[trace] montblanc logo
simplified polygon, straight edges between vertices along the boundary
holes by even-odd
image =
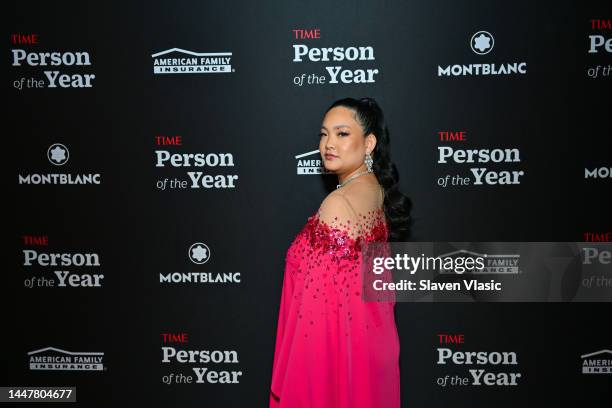
[[[612,179],[612,167],[601,167],[597,168],[584,168],[584,178],[586,179],[593,178],[608,179]]]
[[[205,244],[201,242],[197,242],[190,246],[189,251],[189,258],[193,263],[198,264],[203,264],[207,262],[210,258],[210,251],[209,247]]]
[[[494,45],[494,41],[493,37],[489,32],[485,31],[479,31],[473,35],[470,41],[471,48],[476,54],[480,55],[484,55],[488,53],[492,50]]]
[[[153,74],[191,74],[218,73],[230,73],[236,71],[231,67],[232,52],[212,52],[208,53],[196,52],[178,48],[173,48],[152,54],[153,62]]]
[[[30,370],[50,370],[73,371],[102,371],[106,369],[103,365],[104,352],[72,352],[53,347],[46,347],[46,348],[35,350],[27,353],[29,357],[29,366]]]
[[[494,63],[480,63],[460,64],[455,64],[443,66],[439,65],[437,72],[438,76],[492,76],[515,75],[527,74],[527,62],[515,62],[498,64]],[[471,36],[469,41],[471,50],[477,55],[482,56],[489,54],[493,50],[495,43],[493,35],[489,31],[479,30]]]
[[[59,166],[66,164],[69,158],[69,152],[66,146],[59,143],[55,143],[49,147],[47,152],[47,156],[51,164]]]
[[[159,283],[164,284],[176,283],[179,284],[218,283],[241,283],[241,272],[193,272],[181,272],[159,273]],[[189,259],[193,264],[202,265],[210,261],[211,257],[211,250],[209,246],[203,242],[196,242],[189,246],[187,253]]]
[[[98,185],[101,183],[101,177],[99,173],[74,174],[60,173],[33,173],[29,174],[18,174],[18,184],[39,185],[50,184],[73,185],[95,184]],[[61,143],[54,143],[48,147],[46,154],[48,160],[53,166],[60,167],[66,165],[70,156],[68,147]]]

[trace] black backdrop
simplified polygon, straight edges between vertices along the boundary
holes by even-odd
[[[372,96],[381,104],[390,127],[393,158],[399,168],[402,190],[414,200],[414,241],[584,241],[586,233],[611,232],[610,177],[585,178],[585,169],[610,169],[609,76],[588,77],[588,68],[612,64],[611,53],[601,47],[589,54],[589,34],[612,38],[611,28],[592,28],[592,19],[610,21],[612,8],[603,2],[518,1],[505,4],[484,1],[212,2],[169,2],[11,3],[3,17],[7,127],[9,166],[4,178],[12,207],[5,210],[8,254],[3,282],[2,386],[77,386],[78,405],[266,406],[267,402],[285,252],[296,233],[320,203],[333,176],[298,175],[299,155],[318,149],[318,130],[325,108],[338,98]],[[612,347],[608,329],[611,309],[607,303],[491,303],[463,304],[401,303],[396,309],[401,346],[402,406],[524,406],[539,405],[610,406],[610,375],[582,375],[580,355]],[[466,369],[436,365],[439,333],[464,334],[466,343],[455,348],[468,351],[516,351],[522,376],[518,386],[440,387],[435,379]],[[447,175],[471,176],[472,164],[439,162],[438,146],[460,149],[519,149],[521,162],[476,164],[497,171],[524,171],[517,185],[438,186],[437,180]],[[47,253],[97,253],[100,266],[61,266],[73,274],[104,274],[101,287],[23,287],[27,277],[55,277],[53,265],[24,265],[24,249]],[[153,74],[155,54],[175,48],[198,53],[230,52],[230,73]],[[31,371],[29,353],[49,347],[74,352],[104,352],[102,371]],[[297,44],[313,47],[373,47],[374,60],[293,62]],[[177,153],[231,154],[234,166],[156,167],[156,149]],[[90,66],[13,65],[17,48],[30,52],[89,52]],[[235,350],[239,362],[222,364],[162,362],[162,346],[188,350]],[[171,372],[193,376],[192,367],[243,372],[237,384],[163,384],[162,379]],[[156,182],[166,179],[188,180],[190,171],[213,175],[238,175],[234,188],[157,189]],[[438,66],[526,62],[525,74],[438,76]],[[100,173],[100,183],[80,185],[20,183],[20,176],[51,173],[76,174]],[[162,283],[159,276],[175,272],[240,273],[240,282]],[[49,88],[44,70],[57,70],[70,75],[95,74],[91,88]],[[372,83],[331,83],[327,66],[353,70],[378,69]],[[482,56],[470,49],[470,37],[483,29],[494,38],[494,49]],[[210,248],[210,260],[199,266],[188,258],[188,248],[198,241]],[[57,167],[46,157],[49,147],[60,142],[69,152],[69,162]],[[187,344],[163,344],[162,333],[188,333]],[[293,80],[305,73],[326,77],[326,83],[296,85]],[[466,142],[440,142],[438,132],[466,132]],[[181,136],[181,146],[157,146],[156,136]],[[44,80],[41,89],[14,87],[21,78]],[[320,39],[297,38],[294,30],[316,30]],[[18,43],[28,36],[36,35],[37,44]],[[31,242],[47,238],[46,246]]]

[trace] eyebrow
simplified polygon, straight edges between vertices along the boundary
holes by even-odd
[[[345,127],[350,128],[350,126],[346,125],[337,125],[333,127],[337,129],[339,128],[343,128]],[[321,129],[323,129],[327,130],[328,129],[324,126],[322,126]]]

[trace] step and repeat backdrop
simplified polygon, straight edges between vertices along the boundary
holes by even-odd
[[[2,351],[0,355],[0,387],[76,387],[76,401],[65,406],[104,407],[114,406],[267,407],[285,254],[294,237],[336,182],[333,175],[321,173],[318,132],[326,108],[338,98],[371,96],[380,102],[389,125],[392,157],[399,170],[401,189],[414,201],[412,241],[609,242],[612,238],[612,169],[610,107],[612,72],[612,7],[609,2],[547,1],[319,1],[221,2],[12,2],[3,14],[5,137],[9,170],[4,171],[6,260],[2,283]],[[612,403],[612,344],[609,302],[397,302],[396,317],[401,344],[401,398],[403,407],[465,407],[553,405],[603,407]]]

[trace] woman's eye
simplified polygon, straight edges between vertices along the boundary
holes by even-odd
[[[345,132],[339,132],[338,135],[344,137],[349,135],[349,133]],[[321,133],[320,132],[319,137],[321,137],[328,136],[324,133]]]

